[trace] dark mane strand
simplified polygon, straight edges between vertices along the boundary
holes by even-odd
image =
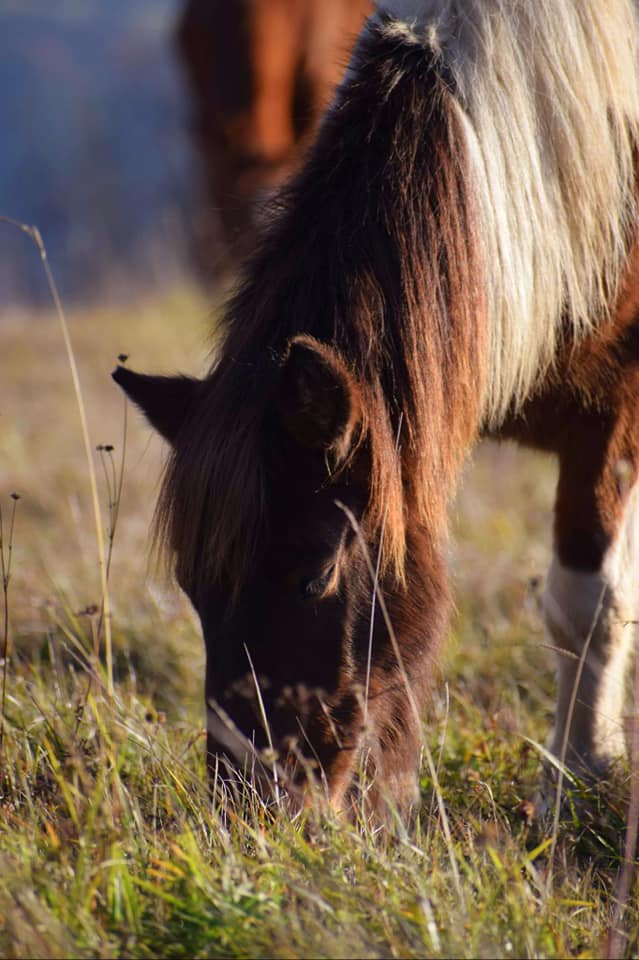
[[[463,454],[476,430],[486,365],[484,284],[463,126],[434,52],[398,38],[383,19],[369,22],[356,50],[350,76],[340,90],[301,172],[278,198],[278,210],[228,307],[224,343],[204,385],[200,410],[178,441],[180,451],[166,466],[157,523],[176,555],[180,582],[190,586],[211,577],[237,585],[246,579],[264,515],[264,484],[260,433],[272,396],[280,361],[292,336],[305,332],[337,349],[358,378],[368,416],[364,439],[371,452],[371,493],[366,519],[374,531],[384,527],[383,558],[385,569],[403,582],[406,514],[412,510],[436,537],[441,533],[450,491]],[[395,463],[400,420],[399,463]],[[208,543],[196,542],[205,530]]]

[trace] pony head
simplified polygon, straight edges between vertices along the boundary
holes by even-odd
[[[159,515],[175,558],[177,577],[200,617],[207,651],[206,689],[209,762],[225,757],[236,767],[261,770],[264,749],[271,748],[293,795],[301,782],[308,783],[310,771],[329,785],[330,800],[339,806],[349,785],[362,739],[366,701],[373,716],[380,696],[388,695],[366,667],[370,637],[386,634],[382,616],[372,617],[374,590],[372,573],[378,561],[379,538],[367,521],[370,486],[367,414],[359,382],[337,349],[305,335],[292,337],[258,389],[260,404],[248,388],[241,404],[230,412],[228,382],[215,371],[206,379],[146,376],[118,366],[113,377],[172,448]]]

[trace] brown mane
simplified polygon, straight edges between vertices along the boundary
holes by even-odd
[[[442,532],[446,506],[461,459],[477,429],[486,365],[484,284],[465,140],[446,76],[442,76],[434,53],[400,44],[385,32],[383,18],[364,33],[354,58],[359,82],[345,86],[325,120],[304,169],[280,196],[272,221],[226,313],[224,344],[201,388],[200,399],[167,465],[158,511],[158,529],[177,556],[179,582],[192,587],[206,576],[238,584],[245,578],[265,514],[261,429],[289,338],[306,332],[337,349],[358,378],[368,416],[363,430],[372,461],[371,490],[366,519],[375,532],[384,526],[383,565],[403,581],[406,515],[409,510],[437,537]],[[399,430],[399,470],[394,468]]]

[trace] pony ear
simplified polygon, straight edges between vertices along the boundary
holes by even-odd
[[[362,411],[359,390],[352,374],[338,353],[332,348],[306,335],[294,337],[290,342],[281,369],[277,401],[277,410],[280,421],[291,436],[305,447],[332,449],[340,459],[346,456],[350,447],[354,430],[361,419]]]
[[[186,417],[189,408],[200,384],[199,380],[183,376],[167,377],[140,374],[119,365],[112,373],[112,377],[134,403],[140,408],[153,428],[157,430],[169,443],[173,445]]]

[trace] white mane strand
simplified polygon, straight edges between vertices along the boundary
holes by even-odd
[[[629,0],[389,0],[379,7],[396,18],[385,29],[402,43],[423,45],[440,58],[443,70],[454,78],[454,96],[470,150],[469,188],[477,194],[481,213],[490,325],[490,366],[484,403],[485,421],[496,425],[511,405],[520,406],[551,366],[562,336],[581,338],[610,313],[620,281],[636,219],[634,147],[639,139],[639,60],[636,8]]]

